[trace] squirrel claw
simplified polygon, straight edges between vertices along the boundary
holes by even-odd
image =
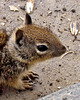
[[[39,79],[39,75],[31,71],[30,71],[27,76],[22,79],[25,80],[30,80],[31,81],[32,80]]]
[[[28,77],[32,80],[39,79],[39,75],[31,71],[30,71],[28,75]]]

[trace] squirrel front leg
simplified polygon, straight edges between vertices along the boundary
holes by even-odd
[[[34,73],[31,71],[27,72],[29,71],[25,71],[23,72],[19,75],[18,76],[14,76],[11,80],[7,81],[6,84],[7,85],[16,89],[21,90],[32,89],[33,84],[32,80],[39,77],[38,76],[38,75]]]
[[[31,89],[33,84],[32,82],[28,80],[24,80],[23,77],[24,77],[23,74],[21,75],[15,76],[11,79],[5,82],[5,85],[7,85],[14,88],[18,90],[22,90]]]

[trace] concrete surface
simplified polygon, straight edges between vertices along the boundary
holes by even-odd
[[[46,27],[50,28],[59,38],[64,45],[65,45],[67,49],[71,50],[74,53],[68,54],[61,59],[61,57],[59,57],[47,60],[48,61],[41,62],[34,65],[33,66],[31,70],[32,70],[38,74],[39,74],[39,79],[34,82],[35,83],[32,91],[28,90],[20,92],[12,88],[4,86],[2,95],[0,95],[0,100],[35,100],[49,94],[57,91],[67,86],[72,85],[76,83],[80,82],[80,41],[77,41],[73,42],[74,37],[71,34],[69,28],[70,23],[73,21],[78,21],[80,24],[80,0],[35,0],[35,7],[34,11],[31,15],[33,23]],[[19,17],[23,17],[23,19],[25,15],[25,11],[19,8],[25,5],[26,1],[27,0],[0,0],[0,28],[6,28],[8,35],[8,31],[11,34],[14,29],[18,26],[23,24],[23,20]],[[17,7],[19,10],[18,12],[10,11],[9,6],[9,5],[13,5]],[[78,35],[78,39],[80,39],[80,35]],[[4,26],[2,23],[3,21],[5,24]],[[64,9],[62,8],[66,8],[66,10]]]
[[[80,100],[80,83],[77,83],[77,84],[69,86],[64,89],[62,89],[58,91],[46,96],[39,99],[37,100]]]

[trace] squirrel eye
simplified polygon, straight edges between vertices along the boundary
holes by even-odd
[[[37,49],[42,52],[46,51],[48,48],[48,47],[44,45],[41,45],[37,46]]]

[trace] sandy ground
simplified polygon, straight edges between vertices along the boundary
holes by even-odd
[[[3,93],[4,94],[0,95],[0,100],[35,100],[41,97],[56,91],[69,85],[71,85],[80,82],[80,46],[79,41],[77,41],[73,42],[74,37],[71,34],[69,28],[70,23],[73,21],[78,21],[80,24],[80,0],[35,0],[35,7],[34,11],[31,15],[32,18],[34,23],[45,27],[49,27],[59,38],[64,45],[65,45],[67,49],[69,49],[74,53],[69,54],[65,56],[61,59],[61,57],[54,58],[46,61],[35,64],[33,68],[31,69],[35,72],[39,74],[39,79],[35,81],[35,83],[33,89],[34,90],[28,90],[20,92],[12,88],[8,87],[4,87],[3,89]],[[12,32],[12,30],[18,26],[23,24],[23,22],[20,17],[23,17],[23,19],[25,15],[25,11],[19,8],[25,5],[26,1],[27,0],[0,0],[0,28],[6,28],[7,32]],[[10,5],[15,5],[19,10],[18,12],[10,11],[9,6]],[[6,23],[5,24],[3,27],[2,22]],[[78,38],[80,38],[80,35],[78,35]]]

